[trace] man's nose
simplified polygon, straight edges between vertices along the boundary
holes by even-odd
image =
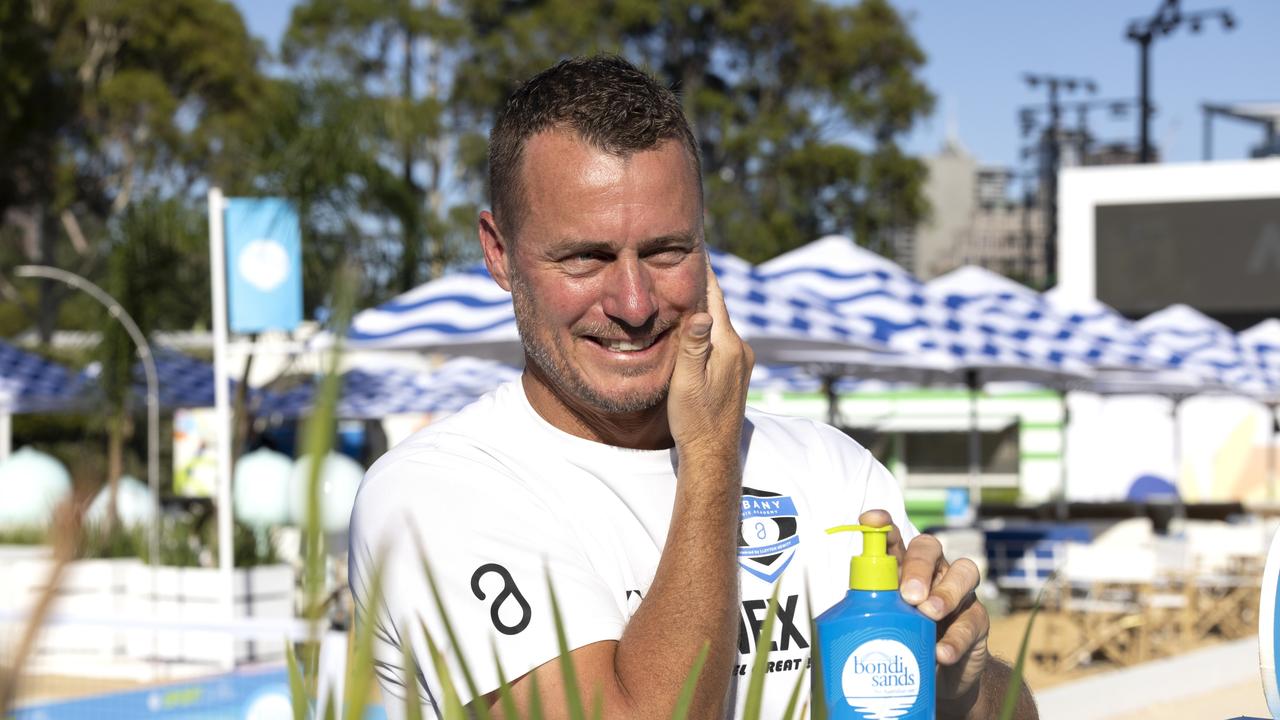
[[[621,258],[615,261],[612,270],[605,279],[606,283],[603,298],[603,312],[612,318],[630,327],[639,327],[644,325],[654,317],[658,309],[651,274],[638,259],[625,259]]]

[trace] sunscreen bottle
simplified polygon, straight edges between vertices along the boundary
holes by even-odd
[[[819,661],[812,665],[811,687],[815,690],[814,702],[824,702],[830,720],[885,720],[895,718],[906,720],[935,720],[935,622],[902,599],[898,591],[898,559],[886,553],[888,527],[849,525],[827,529],[827,533],[862,532],[863,553],[851,559],[849,590],[843,599],[815,619]]]

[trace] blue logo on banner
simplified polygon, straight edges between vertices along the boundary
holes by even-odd
[[[768,583],[774,582],[786,568],[794,556],[798,543],[796,509],[792,498],[775,493],[744,487],[741,499],[741,520],[738,551],[740,568]]]
[[[250,333],[268,330],[289,330],[297,326],[302,319],[301,238],[299,220],[295,211],[284,199],[227,198],[225,215],[226,255],[228,284],[229,328],[235,332]]]

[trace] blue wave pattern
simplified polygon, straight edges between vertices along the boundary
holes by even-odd
[[[87,404],[90,388],[81,376],[59,364],[0,340],[0,412],[22,413],[29,412],[46,412],[67,410]]]
[[[381,371],[353,369],[343,374],[339,398],[335,411],[337,417],[347,419],[377,419],[391,414],[456,412],[498,386],[520,376],[517,368],[497,362],[466,357],[448,360],[434,371],[426,373],[392,367]],[[288,418],[305,416],[313,410],[318,387],[316,381],[310,381],[290,391],[264,401],[258,409],[260,415]]]

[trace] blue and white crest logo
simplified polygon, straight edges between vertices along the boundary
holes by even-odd
[[[769,583],[775,582],[794,556],[798,544],[796,510],[792,497],[750,488],[744,486],[741,501],[741,520],[738,549],[739,563],[744,570]]]

